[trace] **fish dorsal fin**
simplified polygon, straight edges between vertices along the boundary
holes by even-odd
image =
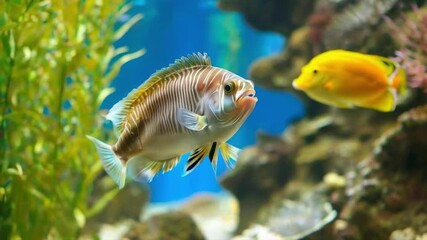
[[[159,70],[155,73],[150,76],[148,80],[143,83],[136,89],[132,91],[122,100],[117,103],[108,113],[107,118],[113,122],[114,126],[119,134],[123,131],[130,109],[136,104],[143,101],[148,96],[154,91],[156,85],[160,84],[168,80],[170,76],[184,70],[187,70],[192,68],[201,67],[211,66],[211,61],[209,57],[206,53],[193,53],[179,59],[175,60],[175,62],[167,67]]]

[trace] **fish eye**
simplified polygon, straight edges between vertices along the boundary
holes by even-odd
[[[224,88],[225,93],[228,94],[232,94],[230,93],[234,92],[235,88],[235,83],[232,81],[228,81],[230,82],[225,83]]]
[[[317,74],[318,72],[317,68],[316,70],[315,68],[313,71],[314,74]]]

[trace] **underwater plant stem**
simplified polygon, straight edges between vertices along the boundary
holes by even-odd
[[[34,0],[30,0],[27,5],[25,9],[25,13],[27,13],[29,9],[30,9],[34,2]]]
[[[61,121],[64,97],[65,86],[66,82],[66,72],[67,67],[65,61],[66,61],[64,55],[65,55],[65,51],[63,51],[63,55],[61,72],[60,77],[60,86],[58,99],[58,103],[56,111],[57,122],[56,141],[54,151],[55,160],[58,159],[60,146],[62,143],[60,139],[60,137],[62,130],[62,125]]]
[[[6,81],[6,87],[4,95],[4,106],[3,110],[1,114],[2,114],[0,125],[0,133],[1,151],[1,155],[0,159],[3,159],[2,164],[2,172],[6,171],[8,167],[9,163],[9,159],[6,158],[7,139],[6,126],[6,117],[9,106],[9,101],[8,101],[11,83],[12,81],[12,73],[15,63],[14,58],[11,58],[10,61],[9,70]]]

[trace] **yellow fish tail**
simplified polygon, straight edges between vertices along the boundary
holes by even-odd
[[[99,155],[100,155],[103,165],[105,170],[108,174],[115,182],[121,190],[125,185],[126,175],[126,166],[114,152],[111,146],[91,136],[86,137],[94,143]]]
[[[400,96],[405,96],[407,93],[407,78],[406,71],[402,68],[400,68],[397,76],[396,79],[397,84],[396,89],[398,91]]]

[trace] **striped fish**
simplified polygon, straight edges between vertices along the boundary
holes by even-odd
[[[138,88],[129,93],[127,97],[115,104],[108,113],[106,118],[112,121],[118,134],[118,141],[113,145],[108,145],[93,137],[87,136],[95,145],[100,156],[106,172],[110,175],[120,188],[124,187],[127,175],[138,181],[151,181],[155,175],[161,171],[167,172],[176,166],[183,154],[192,151],[187,161],[184,176],[195,169],[205,157],[209,157],[214,170],[216,171],[218,153],[220,149],[227,167],[233,167],[233,160],[237,159],[239,149],[225,142],[237,131],[255,107],[257,100],[252,82],[221,68],[211,66],[210,58],[205,54],[197,53],[177,60],[168,67],[160,70],[154,74]]]

